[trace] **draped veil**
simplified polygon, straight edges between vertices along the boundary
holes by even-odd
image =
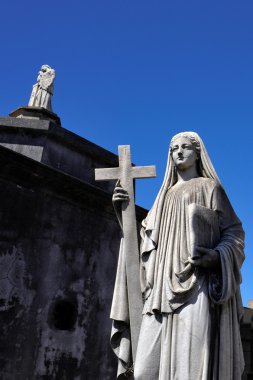
[[[162,185],[160,189],[153,205],[144,222],[146,235],[142,247],[142,252],[147,252],[154,248],[158,240],[159,229],[165,195],[168,189],[172,187],[176,183],[177,179],[176,169],[170,153],[170,147],[169,149],[167,164],[164,179]],[[172,139],[170,145],[179,137],[187,137],[198,143],[199,147],[199,166],[200,176],[215,179],[219,184],[220,181],[213,166],[202,140],[198,134],[194,132],[182,132],[175,135]]]

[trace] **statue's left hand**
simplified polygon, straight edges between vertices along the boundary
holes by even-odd
[[[202,247],[197,247],[196,249],[200,256],[199,258],[193,259],[190,256],[188,259],[189,262],[195,266],[204,268],[209,269],[211,269],[219,267],[220,263],[220,257],[219,252],[215,250]]]

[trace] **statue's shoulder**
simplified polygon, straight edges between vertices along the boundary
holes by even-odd
[[[219,181],[215,179],[211,178],[201,177],[201,182],[203,186],[207,187],[211,190],[218,189],[222,189],[222,187]]]

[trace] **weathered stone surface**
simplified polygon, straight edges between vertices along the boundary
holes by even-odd
[[[37,146],[26,145],[16,144],[0,143],[0,145],[1,145],[14,151],[21,154],[26,155],[26,156],[36,160],[41,161],[41,159],[43,151],[43,147]]]

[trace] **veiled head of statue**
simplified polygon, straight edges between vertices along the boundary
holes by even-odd
[[[51,69],[51,67],[49,65],[45,64],[43,66],[42,64],[41,71],[44,72],[45,72]]]
[[[183,137],[188,139],[194,146],[196,150],[198,156],[197,165],[197,169],[199,176],[213,179],[219,183],[220,181],[214,168],[207,152],[204,144],[201,138],[197,133],[193,132],[182,132],[177,134],[172,138],[168,154],[168,159],[164,179],[161,187],[154,204],[148,215],[146,220],[147,224],[147,230],[154,230],[158,234],[157,223],[159,224],[159,219],[163,205],[164,200],[168,190],[176,183],[178,178],[177,169],[173,161],[171,152],[171,148],[173,144],[179,137]],[[157,235],[154,239],[155,242],[158,237]]]

